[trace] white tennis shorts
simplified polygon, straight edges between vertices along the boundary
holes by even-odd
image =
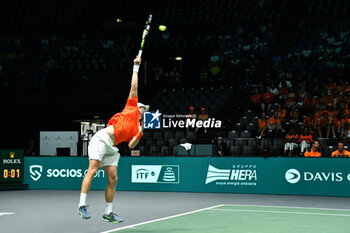
[[[89,144],[88,149],[89,160],[94,159],[92,160],[97,160],[101,162],[101,167],[108,166],[118,166],[119,158],[120,158],[119,149],[116,147],[114,147],[114,143],[110,136],[107,133],[105,129],[101,129],[93,136]]]

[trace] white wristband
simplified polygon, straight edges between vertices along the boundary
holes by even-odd
[[[138,74],[139,68],[141,66],[137,65],[134,64],[133,68],[133,72],[137,72]]]

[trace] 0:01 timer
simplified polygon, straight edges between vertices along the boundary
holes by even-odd
[[[3,172],[3,178],[7,179],[8,178],[20,178],[20,169],[13,169],[7,170],[9,169],[4,169]]]

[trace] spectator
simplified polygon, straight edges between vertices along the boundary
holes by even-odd
[[[311,134],[310,133],[308,128],[306,126],[303,130],[302,134],[299,135],[300,145],[300,151],[301,155],[303,155],[305,150],[308,148],[310,148],[310,144],[312,143],[313,139]]]
[[[334,123],[335,118],[337,114],[333,109],[332,103],[331,105],[330,102],[327,106],[327,109],[323,111],[326,122],[327,128],[327,134],[326,138],[329,138],[331,129],[335,128],[334,127],[333,123]],[[335,133],[333,133],[333,137],[335,138],[336,137]]]
[[[191,118],[196,118],[196,114],[194,112],[195,110],[193,106],[192,105],[189,109],[189,115],[188,113],[189,117],[189,118],[193,119]]]
[[[277,111],[277,115],[278,119],[281,119],[279,120],[284,121],[286,116],[286,110],[282,108],[282,105],[280,104],[278,104]]]
[[[332,105],[333,105],[333,101],[334,97],[331,93],[330,91],[329,93],[327,93],[326,98],[326,102],[325,102],[326,104],[326,109],[327,107],[327,106]]]
[[[278,93],[279,97],[284,101],[282,102],[286,101],[289,90],[289,88],[287,86],[286,82],[282,82],[280,88],[279,86]]]
[[[264,111],[261,115],[261,116],[258,120],[258,133],[260,135],[256,137],[259,139],[260,139],[264,136],[265,136],[267,128],[267,123],[266,114]]]
[[[252,95],[250,100],[253,105],[254,110],[255,112],[259,112],[261,108],[262,101],[262,97],[261,92],[260,94],[258,88],[255,88],[254,90],[254,94]]]
[[[289,156],[292,156],[292,154],[294,151],[298,146],[299,137],[298,135],[293,128],[288,131],[288,132],[285,139],[284,154],[287,155],[287,152]]]
[[[343,112],[346,118],[349,114],[349,110],[347,109],[348,105],[349,104],[344,103],[346,102],[344,100],[343,102],[339,104],[339,112]]]
[[[218,137],[217,142],[217,151],[219,156],[224,156],[226,152],[226,146],[225,142],[224,142],[222,137]]]
[[[274,96],[278,95],[278,90],[274,83],[271,83],[270,92],[274,94]]]
[[[316,104],[316,100],[312,95],[310,92],[306,98],[304,98],[303,107],[303,111],[305,114],[309,114],[313,112],[315,110]]]
[[[192,105],[189,109],[188,117],[189,119],[193,119],[196,118],[196,115],[194,111],[195,111],[194,107]],[[187,130],[187,132],[190,131],[190,127],[188,125]]]
[[[339,135],[339,137],[345,137],[345,129],[347,118],[346,120],[344,112],[340,112],[334,119],[333,121],[332,130],[333,137],[336,138],[337,136],[335,135]]]
[[[262,96],[262,101],[263,101],[262,105],[262,109],[263,111],[268,110],[270,109],[274,100],[274,95],[271,91],[270,93],[270,88],[268,87],[266,87],[265,91]]]
[[[348,138],[346,139],[350,138],[350,114],[348,114],[348,118],[346,120],[344,132],[345,136],[345,138]]]
[[[314,142],[317,149],[317,151],[321,153],[321,155],[324,155],[324,149],[322,145],[320,144],[319,140],[315,139]]]
[[[327,112],[322,112],[322,114],[315,120],[317,120],[316,124],[316,128],[318,133],[318,136],[321,138],[323,138],[323,134],[326,129],[328,129],[328,123],[329,121]]]
[[[334,151],[333,151],[331,156],[334,157],[350,157],[350,152],[344,149],[344,142],[340,142],[342,141],[338,142],[338,150]]]
[[[292,104],[291,108],[288,113],[286,119],[290,124],[295,126],[298,123],[299,119],[299,112],[294,104],[293,106]]]
[[[319,146],[319,142],[315,140],[312,144],[311,150],[309,151],[305,151],[304,156],[305,157],[321,157],[321,152],[318,151]]]
[[[324,92],[319,99],[318,104],[320,109],[322,110],[326,109],[327,106],[330,102],[327,94]]]
[[[335,83],[331,77],[330,79],[329,77],[328,82],[325,87],[325,90],[328,95],[331,95],[333,92],[337,87],[336,83]]]
[[[304,105],[303,98],[299,97],[297,100],[297,103],[296,104],[298,109],[303,109],[303,103]]]
[[[337,85],[337,86],[336,90],[341,94],[344,92],[347,87],[343,80],[342,79],[338,80]]]
[[[303,103],[304,99],[307,95],[307,88],[308,90],[306,83],[306,81],[303,81],[301,85],[300,83],[298,90],[297,89],[298,103],[299,101]]]
[[[281,120],[282,119],[278,118],[278,113],[276,112],[274,112],[273,116],[269,118],[268,123],[268,129],[273,131],[275,133],[279,133],[282,129]]]
[[[203,122],[209,118],[208,113],[207,115],[206,110],[203,106],[200,111],[200,115],[199,113],[198,118],[199,121],[203,121]],[[204,130],[204,133],[207,133],[207,129],[203,126]],[[198,128],[196,128],[196,133],[198,130]]]
[[[302,128],[308,128],[313,130],[314,129],[315,129],[317,124],[316,123],[316,118],[314,114],[315,113],[311,113],[310,115],[306,117],[303,121]]]
[[[332,103],[330,103],[334,106],[338,106],[341,103],[343,102],[343,96],[341,95],[340,94],[338,90],[339,89],[336,89],[333,91],[334,95],[332,97]]]
[[[181,73],[178,71],[177,67],[173,67],[172,71],[169,74],[169,78],[171,83],[173,84],[177,84],[177,85],[182,83]]]
[[[288,95],[286,103],[286,108],[289,109],[290,109],[297,104],[296,101],[295,93],[293,92],[289,92]]]

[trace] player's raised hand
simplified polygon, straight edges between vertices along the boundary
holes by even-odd
[[[141,60],[138,55],[134,60],[133,63],[134,61],[134,65],[140,65],[141,64]]]

